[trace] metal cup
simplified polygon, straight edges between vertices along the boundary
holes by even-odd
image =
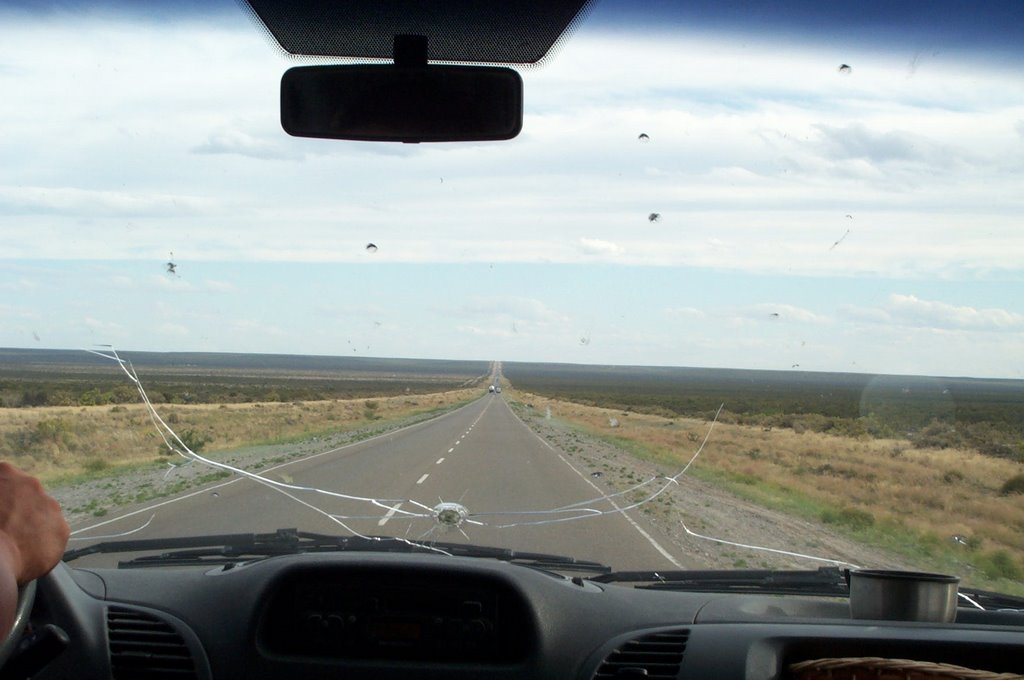
[[[859,619],[941,622],[954,622],[956,614],[959,577],[946,575],[916,572],[876,570],[856,570],[848,572],[851,618]]]

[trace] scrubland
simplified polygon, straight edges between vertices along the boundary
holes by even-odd
[[[958,573],[968,581],[1007,591],[1024,593],[1024,495],[1015,492],[1013,481],[1022,473],[1020,462],[983,454],[969,448],[930,448],[901,439],[843,435],[802,429],[767,427],[718,422],[689,474],[714,483],[759,504],[821,522],[859,540],[904,555],[920,568]],[[523,403],[535,413],[547,414],[621,447],[638,457],[658,464],[665,473],[673,474],[683,468],[700,446],[711,425],[707,420],[646,414],[574,403],[511,390],[509,398]]]
[[[62,484],[81,477],[109,475],[121,469],[150,465],[165,465],[170,454],[142,403],[94,406],[14,408],[0,408],[0,457],[39,477],[48,485]],[[356,429],[451,407],[480,395],[479,387],[419,395],[412,394],[365,399],[227,404],[161,404],[156,407],[161,417],[194,449],[214,453],[243,446],[287,443]]]

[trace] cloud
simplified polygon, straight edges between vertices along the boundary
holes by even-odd
[[[488,297],[472,297],[457,310],[460,315],[471,317],[489,317],[506,321],[529,322],[549,324],[568,322],[568,317],[551,308],[543,302],[537,299],[513,296],[492,296]]]
[[[38,287],[38,283],[34,280],[23,277],[21,277],[16,280],[0,283],[0,289],[12,291],[27,291],[32,290]]]
[[[618,254],[622,251],[621,247],[612,242],[596,239],[581,237],[578,242],[578,247],[581,252],[590,255],[614,255]]]
[[[861,160],[876,164],[900,161],[927,163],[932,166],[948,166],[957,161],[966,160],[966,154],[945,145],[941,145],[920,134],[902,130],[878,131],[858,122],[839,127],[819,124],[813,126],[822,136],[821,148],[825,156],[834,160]]]
[[[508,328],[493,326],[482,327],[470,325],[459,325],[455,329],[460,333],[481,337],[490,337],[509,338],[514,337],[517,333]]]
[[[17,282],[11,263],[42,262],[53,274],[24,274],[40,284],[18,301],[44,314],[48,324],[23,323],[50,342],[83,345],[81,315],[120,321],[134,348],[208,344],[254,351],[336,351],[350,331],[387,336],[391,355],[492,356],[495,343],[516,347],[524,359],[790,366],[779,345],[791,336],[808,337],[808,346],[842,346],[855,358],[888,351],[887,367],[901,369],[924,351],[916,345],[889,347],[888,336],[937,336],[938,351],[918,370],[945,371],[979,333],[933,333],[929,327],[1018,328],[1013,295],[1024,266],[1018,185],[1024,121],[1020,83],[1008,72],[938,56],[907,79],[906,55],[846,55],[856,69],[849,79],[835,74],[835,46],[762,49],[753,43],[717,37],[669,38],[659,31],[578,33],[545,68],[523,71],[530,94],[522,136],[502,144],[383,145],[291,139],[274,118],[282,60],[251,27],[103,20],[84,29],[80,21],[29,22],[9,32],[3,52],[9,96],[0,156],[31,159],[0,170],[0,266],[4,281]],[[1005,374],[1018,370],[1020,332],[984,335],[994,350],[976,358],[978,372]],[[319,276],[329,269],[268,265],[287,262],[347,263],[344,276]],[[155,335],[165,321],[191,329],[188,343]],[[968,282],[952,303],[938,301],[949,280]],[[162,265],[171,249],[181,258],[180,279],[166,274]],[[249,316],[281,326],[233,326],[227,315]],[[749,343],[762,336],[769,350],[735,351],[737,337]],[[67,46],[81,68],[67,69],[65,50],[35,50],[43,44]],[[102,273],[82,271],[82,260],[119,264]],[[134,284],[118,290],[107,282],[115,274],[129,275]],[[892,290],[916,292],[915,299],[886,299]],[[965,152],[992,162],[966,168]],[[461,263],[495,263],[494,272],[476,267],[458,270]],[[828,249],[851,226],[854,234],[833,251]],[[363,248],[371,239],[382,247],[372,258]],[[626,327],[638,338],[608,337]],[[581,356],[580,338],[595,336]]]
[[[384,237],[377,262],[592,262],[858,276],[962,273],[965,251],[954,246],[919,257],[921,245],[961,240],[963,224],[984,235],[969,263],[975,270],[1019,270],[1021,259],[1003,237],[1020,231],[1013,202],[1019,172],[967,178],[915,162],[898,162],[900,186],[914,186],[914,192],[893,191],[895,171],[873,166],[877,159],[913,157],[947,139],[981,157],[1011,156],[1005,140],[1021,119],[1019,99],[998,71],[939,62],[907,83],[904,57],[895,65],[882,56],[858,59],[854,78],[840,78],[815,49],[756,50],[754,45],[701,37],[681,42],[656,33],[608,35],[580,33],[550,64],[525,75],[531,94],[524,133],[511,144],[391,145],[292,139],[273,120],[281,64],[250,26],[136,24],[134,20],[81,26],[78,21],[31,23],[11,35],[10,64],[29,71],[11,83],[21,101],[46,103],[57,88],[67,95],[42,118],[27,103],[19,108],[0,156],[39,151],[33,166],[47,169],[29,183],[46,187],[0,190],[0,211],[60,211],[68,219],[0,219],[0,257],[44,259],[136,259],[190,243],[195,259],[230,261],[355,261],[368,258],[361,246]],[[857,240],[876,224],[883,248],[846,242],[827,261],[789,244],[821,243],[826,250],[846,227],[822,238],[826,211],[866,213]],[[68,75],[58,52],[34,54],[35,44],[66,44],[92,67]],[[132,211],[153,213],[164,220],[136,219],[114,237],[102,217]],[[305,157],[308,171],[282,174],[280,164],[259,161]],[[13,167],[0,173],[0,185],[20,185],[24,173]],[[77,126],[83,133],[55,144],[52,131]],[[650,69],[650,63],[688,63],[688,69]],[[82,193],[83,176],[92,186],[116,191]],[[664,215],[657,226],[645,221],[652,210]],[[156,40],[168,48],[157,55],[146,49]],[[152,187],[166,187],[182,196],[154,194]],[[650,134],[649,144],[637,142],[638,131]],[[100,102],[87,93],[109,92]],[[77,219],[95,220],[86,230]],[[115,128],[132,131],[128,141]]]
[[[665,314],[672,318],[685,319],[703,319],[707,316],[704,311],[693,307],[674,307],[665,309]]]
[[[199,154],[232,154],[264,160],[301,160],[306,156],[302,152],[287,148],[281,144],[258,138],[240,130],[223,130],[209,135],[206,141],[192,148],[191,152]]]
[[[364,303],[356,304],[328,302],[329,303],[319,304],[315,307],[316,312],[323,314],[334,316],[351,316],[374,317],[381,317],[387,313],[386,307],[376,304]]]
[[[39,319],[43,316],[39,311],[22,307],[0,303],[0,317],[6,317],[10,319],[23,319],[34,320]]]
[[[169,322],[158,325],[157,330],[158,334],[163,337],[171,336],[178,337],[185,337],[189,335],[189,330],[185,326]]]
[[[212,200],[195,196],[167,194],[148,192],[104,191],[65,186],[51,187],[39,186],[17,187],[0,187],[0,214],[23,214],[27,213],[66,214],[78,217],[85,215],[92,217],[109,217],[174,214],[208,210],[213,204]]]
[[[763,303],[743,307],[735,310],[736,315],[742,318],[761,321],[779,322],[820,323],[827,321],[827,317],[815,313],[809,310],[789,304],[779,304]]]
[[[847,319],[873,324],[931,329],[996,332],[1018,332],[1024,330],[1024,314],[1000,308],[980,308],[964,305],[955,305],[940,301],[923,299],[911,294],[889,294],[885,303],[875,307],[847,305],[839,309],[840,314]]]
[[[939,328],[990,331],[1017,331],[1024,330],[1024,314],[997,308],[977,308],[969,306],[960,306],[938,301],[923,300],[913,295],[891,294],[887,305],[889,314],[895,321],[909,325],[931,326]]]
[[[229,282],[214,280],[205,280],[203,283],[205,289],[211,292],[218,292],[223,293],[230,292],[234,292],[238,290],[236,286]]]
[[[255,320],[247,319],[236,319],[229,324],[233,330],[246,334],[259,334],[272,336],[282,338],[288,337],[288,335],[283,329],[276,325],[263,323]]]
[[[906,132],[876,132],[868,130],[863,124],[856,123],[842,127],[835,127],[822,124],[813,126],[822,134],[826,154],[832,158],[843,159],[859,158],[879,162],[894,160],[918,160],[921,152],[916,149],[913,137]]]
[[[155,274],[150,277],[151,282],[161,289],[179,292],[187,292],[194,291],[195,287],[187,280],[175,275],[169,274],[159,275]]]
[[[839,313],[843,318],[855,321],[859,321],[877,324],[888,324],[892,322],[892,317],[890,313],[884,309],[877,307],[868,307],[853,305],[843,305],[838,308]]]
[[[123,326],[115,322],[108,322],[96,319],[92,317],[84,317],[81,322],[85,326],[92,332],[117,334],[123,332]]]
[[[176,275],[168,273],[151,275],[148,280],[158,288],[170,291],[188,293],[200,293],[204,292],[219,293],[226,293],[235,292],[239,289],[232,283],[224,281],[209,279],[194,283],[187,278],[187,271],[183,276],[180,272]]]

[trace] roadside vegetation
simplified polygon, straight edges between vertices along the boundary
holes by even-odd
[[[117,404],[97,406],[16,408],[0,408],[0,460],[6,460],[40,478],[48,485],[63,484],[83,479],[104,477],[143,466],[161,466],[180,460],[164,445],[143,404]],[[159,414],[193,450],[212,455],[239,447],[298,442],[364,428],[371,424],[379,428],[393,421],[454,407],[480,395],[478,387],[423,394],[407,394],[362,399],[226,404],[157,404]]]
[[[856,540],[904,555],[918,568],[958,574],[967,583],[1004,592],[1024,593],[1024,471],[1016,457],[994,456],[960,442],[957,446],[861,432],[840,434],[832,428],[768,425],[726,415],[715,427],[707,446],[689,473],[761,505],[823,523]],[[679,471],[702,443],[713,412],[702,418],[685,418],[672,413],[655,414],[576,403],[511,389],[508,397],[541,418],[547,414],[615,445],[635,456],[659,464],[668,475]]]
[[[366,399],[388,396],[435,393],[482,385],[490,370],[487,362],[282,355],[192,353],[121,352],[120,356],[134,365],[153,404],[229,404]],[[11,349],[0,349],[0,408],[31,408],[45,406],[80,406],[127,405],[139,402],[137,391],[113,362],[82,351]]]
[[[147,393],[154,404],[232,404],[340,400],[441,392],[457,389],[475,381],[465,378],[441,377],[431,378],[397,377],[389,379],[358,378],[276,377],[255,378],[213,374],[198,376],[185,376],[157,373],[144,376]],[[100,406],[138,403],[138,392],[116,371],[70,377],[58,377],[43,375],[32,377],[5,377],[0,370],[0,408],[31,408],[45,406]]]
[[[971,449],[987,456],[1024,463],[1024,382],[1009,380],[801,372],[505,363],[502,371],[517,389],[546,397],[598,407],[669,417],[711,418],[720,405],[725,404],[719,422],[754,426],[765,429],[788,429],[798,433],[807,431],[857,439],[900,439],[905,446],[924,449]]]

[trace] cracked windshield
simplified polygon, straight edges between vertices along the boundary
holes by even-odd
[[[846,30],[774,30],[768,19],[745,31],[698,20],[668,3],[637,16],[632,3],[611,1],[591,6],[539,64],[513,66],[523,79],[523,131],[510,141],[405,144],[297,138],[281,129],[281,77],[289,67],[339,62],[288,56],[244,5],[229,2],[161,6],[15,3],[0,8],[0,383],[0,458],[40,478],[72,524],[71,550],[111,541],[294,529],[446,554],[474,545],[560,555],[624,570],[869,567],[950,573],[979,588],[1024,594],[1024,234],[1022,230],[1024,97],[1019,44],[970,41],[977,25],[950,34],[936,15],[902,38],[853,19]],[[76,565],[115,565],[125,552],[84,556]]]

